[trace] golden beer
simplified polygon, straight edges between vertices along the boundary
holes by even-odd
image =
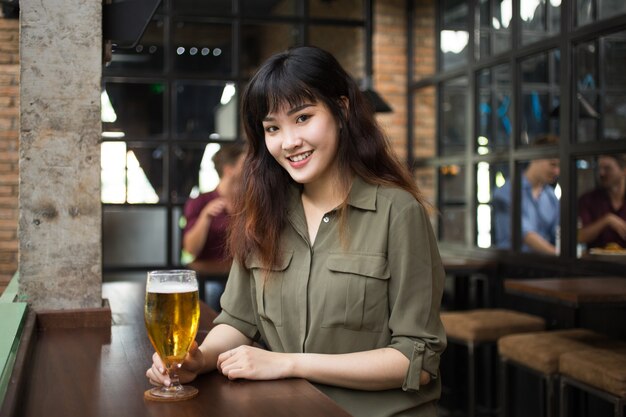
[[[199,307],[198,287],[196,282],[150,282],[147,289],[144,316],[148,335],[153,346],[168,368],[173,364],[181,363],[189,350],[197,332],[200,314]]]

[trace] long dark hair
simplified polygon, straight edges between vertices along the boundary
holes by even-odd
[[[339,140],[337,158],[342,188],[348,190],[354,173],[369,183],[401,188],[412,194],[418,201],[423,203],[422,196],[409,172],[394,155],[387,139],[376,122],[372,105],[360,91],[357,84],[346,72],[331,54],[319,48],[307,46],[294,48],[275,55],[268,59],[253,76],[243,94],[242,101],[243,124],[249,145],[243,170],[242,188],[236,200],[229,236],[229,249],[233,257],[243,261],[252,251],[258,255],[263,265],[269,266],[276,264],[280,256],[280,234],[287,221],[287,192],[289,185],[295,183],[267,150],[262,120],[270,113],[277,112],[284,104],[293,107],[308,102],[324,104],[334,116],[339,130]],[[341,224],[345,224],[347,201],[339,209]],[[347,109],[344,103],[344,98],[348,99]]]

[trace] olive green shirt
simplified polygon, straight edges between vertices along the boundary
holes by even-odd
[[[311,246],[299,189],[293,185],[288,192],[289,203],[288,222],[282,234],[282,258],[268,277],[255,256],[249,256],[244,263],[234,262],[221,303],[223,310],[215,322],[231,325],[252,339],[261,340],[273,351],[284,352],[336,354],[363,351],[389,347],[400,350],[411,362],[402,388],[383,391],[361,391],[316,384],[320,389],[354,416],[436,416],[436,402],[440,395],[441,387],[438,376],[439,358],[446,344],[445,333],[440,318],[440,305],[443,289],[444,273],[435,238],[425,208],[406,191],[396,188],[371,185],[356,176],[349,194],[346,240],[341,244],[339,234],[340,225],[334,211],[323,216],[315,241]],[[422,369],[432,374],[432,381],[427,385],[419,387],[419,377]]]

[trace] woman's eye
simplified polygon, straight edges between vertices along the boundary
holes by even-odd
[[[268,133],[272,133],[276,131],[277,129],[277,127],[275,126],[267,126],[263,129]]]
[[[304,114],[297,116],[296,122],[300,123],[304,122],[310,118],[310,116],[305,114]]]

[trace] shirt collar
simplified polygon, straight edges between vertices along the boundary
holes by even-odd
[[[374,211],[376,208],[376,200],[378,185],[369,184],[360,177],[355,174],[348,198],[348,204],[356,208]],[[293,213],[301,210],[301,187],[293,183],[289,186],[289,205],[289,211]]]
[[[355,174],[348,198],[348,204],[356,208],[373,211],[376,209],[376,200],[378,185],[369,184],[360,177]]]

